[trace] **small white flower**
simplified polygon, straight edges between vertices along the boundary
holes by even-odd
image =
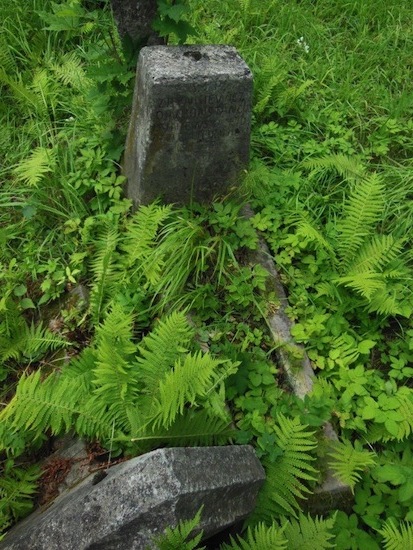
[[[310,48],[309,46],[304,39],[304,38],[302,35],[296,42],[300,48],[301,47],[305,52],[305,53],[309,53]]]
[[[72,121],[76,119],[72,116],[69,117],[64,120],[68,121]]]

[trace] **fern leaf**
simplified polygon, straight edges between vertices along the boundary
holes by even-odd
[[[194,331],[190,326],[183,312],[174,312],[166,318],[159,322],[158,326],[148,335],[144,338],[138,347],[140,357],[136,358],[139,365],[140,375],[144,388],[144,392],[151,396],[157,391],[160,381],[164,376],[172,367],[181,354],[187,352],[187,346],[193,337]]]
[[[25,183],[30,186],[37,187],[40,182],[44,179],[45,174],[52,172],[54,170],[56,159],[56,155],[54,150],[43,147],[36,147],[28,158],[20,162],[18,166],[14,169],[14,173],[16,176],[18,181]]]
[[[368,242],[364,244],[355,258],[349,267],[348,272],[349,275],[358,273],[373,272],[382,272],[386,266],[400,256],[402,250],[403,244],[401,240],[397,242],[391,235],[374,235]]]
[[[312,158],[302,163],[302,166],[311,170],[315,173],[323,173],[333,170],[346,179],[354,180],[358,180],[364,176],[364,168],[357,158],[351,157],[341,154],[334,154],[317,158]]]
[[[301,218],[296,225],[296,232],[297,236],[307,239],[312,242],[314,242],[316,246],[328,250],[334,257],[334,250],[330,243],[326,240],[321,232],[310,219],[305,219]]]
[[[199,550],[204,550],[205,547],[198,547],[203,535],[203,531],[201,531],[195,536],[191,535],[198,526],[201,520],[202,506],[192,520],[181,520],[175,528],[167,528],[162,536],[156,538],[155,541],[158,550],[193,550],[196,548]]]
[[[361,474],[369,467],[376,464],[375,453],[366,450],[356,443],[357,448],[353,446],[350,441],[345,441],[341,442],[336,442],[333,449],[329,454],[332,460],[328,464],[337,476],[339,480],[350,486],[352,492],[354,492],[354,488],[356,484],[361,478]]]
[[[378,175],[373,173],[372,175],[355,184],[351,193],[343,208],[343,215],[337,224],[337,228],[339,235],[337,243],[337,252],[341,258],[343,269],[348,270],[361,246],[365,243],[366,239],[372,232],[379,221],[384,207],[384,187]]]
[[[178,414],[182,415],[185,407],[189,405],[194,405],[197,399],[205,396],[214,386],[214,375],[222,361],[214,359],[209,355],[199,352],[194,355],[189,354],[182,360],[176,361],[173,369],[167,373],[160,382],[159,387],[158,400],[156,403],[155,424],[159,424],[167,428],[172,424]]]
[[[313,549],[321,550],[336,547],[332,542],[334,535],[331,531],[335,522],[335,517],[331,518],[325,520],[317,517],[313,519],[310,515],[306,516],[300,513],[298,520],[291,519],[286,523],[284,533],[288,541],[288,550],[315,550]]]
[[[161,274],[161,270],[163,266],[163,259],[162,255],[155,255],[152,251],[156,248],[158,233],[162,223],[167,219],[172,210],[171,206],[158,205],[157,203],[153,203],[147,206],[141,206],[134,215],[131,221],[126,228],[126,234],[122,243],[122,251],[126,253],[125,265],[130,269],[143,272],[147,280],[153,285],[158,284]]]
[[[406,387],[400,388],[395,396],[399,403],[399,407],[396,411],[401,415],[402,420],[398,422],[398,430],[397,439],[402,440],[410,436],[413,431],[413,390]]]
[[[385,550],[413,550],[413,524],[408,522],[400,522],[397,527],[391,519],[378,531],[384,539]]]
[[[51,63],[50,67],[58,79],[66,86],[70,86],[77,90],[84,92],[91,86],[91,80],[87,77],[82,65],[82,61],[75,52],[69,52],[64,55],[55,63]]]
[[[299,419],[290,419],[278,414],[278,423],[275,427],[276,444],[282,452],[281,456],[277,458],[275,462],[264,461],[267,477],[263,487],[259,494],[256,508],[250,521],[254,522],[259,521],[271,522],[274,515],[286,512],[296,517],[296,511],[301,507],[297,501],[303,499],[311,492],[303,482],[316,481],[316,471],[311,464],[315,460],[311,453],[317,445],[312,432],[307,432],[307,426],[301,425]]]
[[[285,535],[285,526],[281,528],[275,523],[270,526],[260,523],[253,528],[249,527],[246,534],[242,539],[240,536],[236,542],[231,536],[231,544],[229,545],[225,544],[221,546],[222,550],[285,550],[290,548],[288,541]]]
[[[353,289],[359,293],[364,298],[371,300],[374,295],[380,290],[385,289],[385,283],[379,273],[367,271],[368,272],[356,273],[351,275],[335,278],[331,282]]]
[[[234,435],[234,431],[230,426],[229,422],[219,417],[211,417],[205,410],[187,410],[182,416],[178,416],[173,424],[167,429],[161,427],[149,430],[141,434],[135,434],[130,440],[136,443],[150,442],[154,445],[167,444],[174,446],[179,446],[222,445],[228,442]]]
[[[370,297],[368,311],[371,312],[376,312],[382,315],[399,315],[407,317],[410,317],[411,312],[411,308],[404,294],[403,290],[407,290],[391,286],[386,286],[384,285],[380,288]],[[407,292],[411,295],[411,291]]]
[[[38,466],[34,466],[27,469],[15,468],[10,472],[5,472],[0,478],[0,517],[11,518],[15,521],[27,515],[33,507],[33,498],[37,490],[37,480],[40,476],[41,472]],[[0,532],[4,526],[0,524]]]
[[[94,258],[91,264],[91,269],[94,279],[90,294],[90,309],[93,323],[98,324],[102,315],[105,297],[111,294],[112,288],[119,280],[119,274],[116,269],[116,259],[115,252],[118,242],[118,231],[116,221],[114,222],[107,222],[99,232],[96,239]]]
[[[41,381],[42,372],[39,370],[29,376],[23,375],[20,379],[14,396],[0,414],[0,421],[8,423],[11,427],[17,431],[29,430],[34,433],[34,439],[41,436],[49,429],[55,434],[70,430],[74,423],[74,416],[78,411],[78,403],[83,390],[77,385],[75,380],[66,380],[60,381],[58,375],[52,375]]]

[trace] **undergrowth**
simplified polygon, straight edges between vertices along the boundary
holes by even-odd
[[[253,443],[268,476],[243,539],[232,540],[225,548],[335,548],[343,549],[410,548],[412,537],[413,499],[411,434],[413,430],[412,219],[412,88],[409,76],[413,48],[412,13],[404,0],[386,2],[311,0],[159,1],[155,28],[172,42],[228,43],[237,47],[254,73],[254,93],[251,165],[240,196],[212,205],[181,208],[153,203],[132,214],[130,201],[124,199],[120,166],[128,122],[138,47],[118,37],[108,2],[31,0],[25,7],[14,0],[3,0],[0,34],[0,178],[0,352],[1,408],[0,415],[0,527],[3,531],[29,512],[40,471],[36,463],[49,439],[70,432],[99,442],[115,456],[132,456],[162,445],[228,443]],[[294,341],[304,346],[318,375],[313,392],[302,401],[286,391],[264,320],[279,305],[262,266],[250,264],[247,253],[258,246],[258,233],[268,242],[287,294]],[[323,477],[326,462],[355,495],[352,511],[333,511],[324,519],[304,515],[304,502]],[[160,548],[194,548],[200,540],[188,541],[199,516],[158,542]],[[333,424],[341,439],[328,446],[320,429],[327,420]],[[241,216],[241,209],[247,199],[256,213],[249,221]]]

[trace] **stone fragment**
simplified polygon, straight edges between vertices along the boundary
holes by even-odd
[[[232,186],[236,185],[240,175],[247,166],[249,157],[252,92],[252,74],[233,46],[204,46],[154,46],[143,48],[139,56],[132,114],[126,146],[124,161],[124,171],[128,179],[126,194],[137,205],[146,204],[159,197],[170,203],[187,204],[192,200],[205,203],[211,202],[215,196],[224,196]]]
[[[207,537],[246,517],[253,509],[257,493],[265,477],[263,469],[251,446],[226,446],[220,447],[181,448],[160,449],[120,464],[108,470],[105,478],[90,476],[67,494],[60,497],[46,509],[40,509],[15,527],[0,543],[0,550],[125,550],[155,548],[153,538],[162,534],[166,527],[175,525],[181,520],[192,518],[203,504],[204,505],[200,526]]]
[[[112,10],[118,29],[119,34],[122,38],[128,36],[135,42],[147,43],[146,41],[155,39],[156,35],[151,26],[157,12],[157,0],[111,0]]]
[[[267,244],[260,238],[258,249],[250,252],[250,262],[262,265],[269,273],[269,286],[278,299],[278,307],[269,313],[266,320],[273,339],[277,347],[276,352],[277,361],[285,373],[290,387],[295,395],[302,399],[312,391],[315,378],[315,374],[310,360],[303,346],[296,343],[291,333],[293,323],[286,314],[286,309],[289,305],[288,299],[273,261],[272,255]],[[327,464],[323,471],[323,478],[310,497],[302,503],[303,508],[313,514],[326,514],[332,509],[340,509],[347,512],[351,511],[354,499],[350,487],[338,480]],[[327,422],[323,427],[323,433],[327,447],[333,444],[338,438],[331,424]],[[255,214],[248,204],[243,210],[244,217],[250,218]]]

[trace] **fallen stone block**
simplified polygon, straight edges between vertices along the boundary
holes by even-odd
[[[258,491],[265,477],[264,471],[252,448],[248,446],[226,446],[220,447],[180,448],[160,449],[120,464],[108,470],[106,477],[90,476],[70,492],[57,498],[49,507],[37,511],[13,528],[0,543],[0,550],[128,550],[154,548],[153,538],[161,535],[167,526],[175,526],[179,521],[194,517],[199,508],[203,506],[200,528],[206,538],[245,518],[253,509]]]

